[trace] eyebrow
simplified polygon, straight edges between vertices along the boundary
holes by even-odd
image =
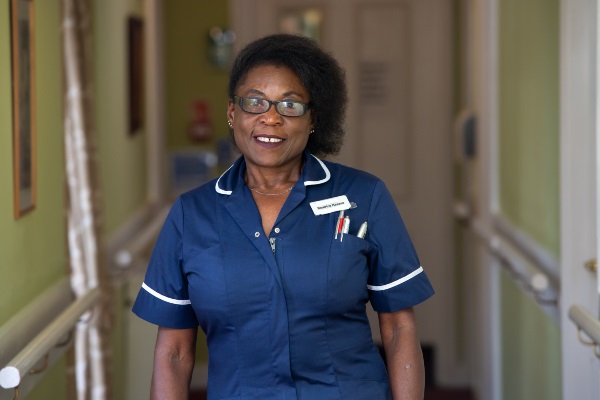
[[[266,94],[263,92],[259,90],[255,89],[250,89],[248,92],[249,95],[258,95],[266,97]],[[282,96],[285,97],[292,95],[294,95],[302,99],[303,99],[303,97],[300,93],[293,91],[286,91],[288,92],[284,92]]]

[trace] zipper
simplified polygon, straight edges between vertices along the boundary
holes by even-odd
[[[273,254],[274,253],[276,252],[276,239],[274,238],[270,238],[269,240]]]

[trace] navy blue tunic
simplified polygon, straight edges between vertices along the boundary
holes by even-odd
[[[139,317],[160,326],[175,328],[201,327],[206,334],[209,353],[208,399],[391,399],[384,364],[373,341],[365,307],[369,300],[377,312],[391,312],[411,307],[427,299],[433,292],[392,198],[382,181],[367,173],[319,159],[305,152],[305,164],[300,178],[290,193],[269,235],[265,235],[258,209],[244,180],[245,163],[242,157],[218,179],[180,196],[173,205],[155,246],[142,288],[132,309]],[[344,212],[351,220],[349,233],[334,240],[338,212],[316,216],[310,206],[311,202],[335,197],[344,195],[357,206]],[[366,221],[369,227],[364,240],[356,236],[359,226]]]

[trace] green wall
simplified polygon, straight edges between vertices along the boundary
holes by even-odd
[[[143,128],[133,134],[129,133],[128,124],[127,35],[127,16],[142,16],[142,0],[94,0],[94,23],[96,118],[96,125],[101,167],[101,181],[104,192],[105,210],[105,230],[107,234],[113,232],[134,212],[146,201],[146,136]]]
[[[3,257],[0,266],[0,325],[6,322],[41,292],[66,275],[66,260],[64,198],[62,122],[62,84],[60,26],[60,6],[58,1],[36,1],[35,7],[36,109],[37,149],[37,204],[35,210],[16,221],[13,216],[13,176],[12,129],[10,31],[9,0],[2,0],[0,8],[0,185],[3,189],[0,198],[0,253]],[[60,398],[65,398],[66,380],[52,378],[65,376],[65,362],[58,362],[39,385]],[[33,400],[48,400],[47,391],[36,390],[28,399]]]
[[[557,257],[559,252],[559,100],[559,0],[502,0],[499,4],[500,61],[499,65],[500,117],[500,205],[502,214]],[[543,313],[537,305],[517,287],[513,280],[504,275],[501,283],[503,371],[504,398],[514,400],[539,399],[560,399],[561,385],[560,332],[557,323]]]
[[[128,66],[127,25],[128,17],[143,18],[143,0],[93,0],[94,26],[94,53],[96,117],[96,130],[100,161],[100,175],[104,198],[105,232],[107,236],[116,231],[131,215],[144,206],[147,198],[146,165],[146,136],[144,127],[135,132],[129,132],[128,107]],[[127,322],[130,311],[123,288],[115,286],[112,299],[113,303],[112,367],[112,390],[115,399],[123,399],[127,382],[126,366]]]
[[[559,53],[559,0],[503,0],[500,4],[500,144],[500,199],[502,213],[557,256],[559,247]]]
[[[63,85],[61,27],[61,2],[57,0],[35,1],[36,87],[37,171],[37,204],[34,211],[17,220],[13,216],[12,118],[9,13],[10,0],[2,0],[0,7],[0,114],[0,186],[4,188],[0,197],[0,277],[0,326],[16,314],[37,295],[67,274],[67,259],[63,135]],[[126,53],[126,19],[128,15],[142,15],[142,0],[93,0],[95,92],[96,108],[95,113],[97,142],[99,151],[100,175],[105,203],[105,231],[108,235],[145,203],[146,197],[146,182],[145,135],[143,129],[132,136],[127,130]],[[113,298],[115,325],[113,332],[112,352],[114,369],[112,390],[115,399],[123,398],[125,380],[124,367],[125,326],[122,322],[129,310],[122,307],[124,297],[121,288],[117,286]],[[50,392],[53,399],[66,399],[66,361],[64,357],[55,364],[27,398],[31,400],[47,400]]]
[[[165,55],[167,80],[167,123],[168,145],[171,150],[193,146],[210,150],[214,149],[215,139],[229,136],[226,117],[228,70],[216,68],[209,63],[208,50],[208,33],[211,26],[228,27],[228,7],[227,2],[219,0],[204,1],[190,0],[164,2],[166,49]],[[193,117],[191,104],[197,100],[206,100],[210,106],[210,113],[214,129],[214,139],[206,143],[195,143],[188,138],[188,129]]]

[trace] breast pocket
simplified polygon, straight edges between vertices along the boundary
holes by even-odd
[[[338,239],[334,239],[331,246],[329,261],[329,271],[328,278],[330,297],[335,300],[335,304],[339,307],[338,312],[347,312],[353,309],[358,305],[362,305],[368,299],[367,290],[367,282],[369,271],[368,265],[369,253],[372,247],[368,241],[349,234],[345,234],[342,240]]]

